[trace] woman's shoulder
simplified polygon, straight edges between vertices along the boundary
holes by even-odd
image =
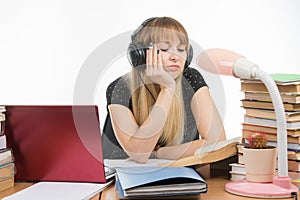
[[[106,95],[107,103],[109,104],[113,103],[117,103],[119,104],[124,101],[130,98],[129,82],[127,74],[122,76],[121,76],[116,79],[109,84],[106,90]]]
[[[185,68],[183,72],[183,76],[186,78],[195,78],[199,77],[197,78],[201,77],[203,78],[200,72],[196,69],[191,67],[186,67],[188,68]]]
[[[123,88],[127,88],[128,86],[128,74],[124,74],[126,75],[123,75],[117,78],[108,85],[106,91],[108,93],[112,93],[116,87],[120,89]]]
[[[196,69],[191,67],[187,67],[183,72],[183,76],[186,83],[187,81],[191,87],[192,87],[194,91],[196,91],[200,88],[207,85],[201,73]]]

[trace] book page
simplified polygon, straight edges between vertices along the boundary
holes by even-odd
[[[230,157],[236,154],[237,154],[237,149],[236,145],[241,142],[242,138],[243,137],[236,137],[231,139],[230,139],[200,148],[199,149],[195,151],[194,155],[176,160],[171,162],[164,166],[180,167],[183,166],[190,166],[210,163],[222,160]]]
[[[112,168],[125,167],[132,167],[149,166],[158,166],[167,163],[171,162],[173,160],[161,159],[149,159],[147,163],[144,164],[135,162],[135,161],[127,159],[104,159],[104,165]]]
[[[201,148],[195,151],[194,155],[200,155],[207,154],[209,152],[216,151],[230,144],[235,143],[240,143],[242,139],[243,138],[239,136],[239,137],[232,138],[224,141],[219,142],[215,144],[209,145]]]

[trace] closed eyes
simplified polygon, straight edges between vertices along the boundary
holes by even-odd
[[[177,48],[177,51],[180,52],[185,52],[185,48]],[[160,48],[161,51],[166,52],[170,50],[169,48]]]

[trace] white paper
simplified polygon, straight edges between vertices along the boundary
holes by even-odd
[[[7,197],[3,198],[3,200],[33,200],[37,199],[48,200],[85,200],[91,198],[105,189],[112,181],[107,183],[102,184],[94,183],[85,183],[63,182],[40,182],[33,185],[27,188]]]
[[[112,168],[125,167],[131,167],[148,166],[157,166],[163,164],[167,164],[175,160],[159,159],[149,159],[147,163],[144,164],[138,163],[134,161],[126,159],[104,159],[104,165]]]
[[[6,137],[7,136],[4,135],[0,136],[0,149],[3,149],[7,147],[6,138]]]

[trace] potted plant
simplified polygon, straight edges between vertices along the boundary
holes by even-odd
[[[264,134],[258,133],[254,133],[248,137],[248,144],[243,148],[243,152],[245,160],[246,177],[248,181],[253,182],[272,182],[275,175],[276,169],[276,160],[277,154],[276,147],[270,146],[267,145],[267,140]]]

